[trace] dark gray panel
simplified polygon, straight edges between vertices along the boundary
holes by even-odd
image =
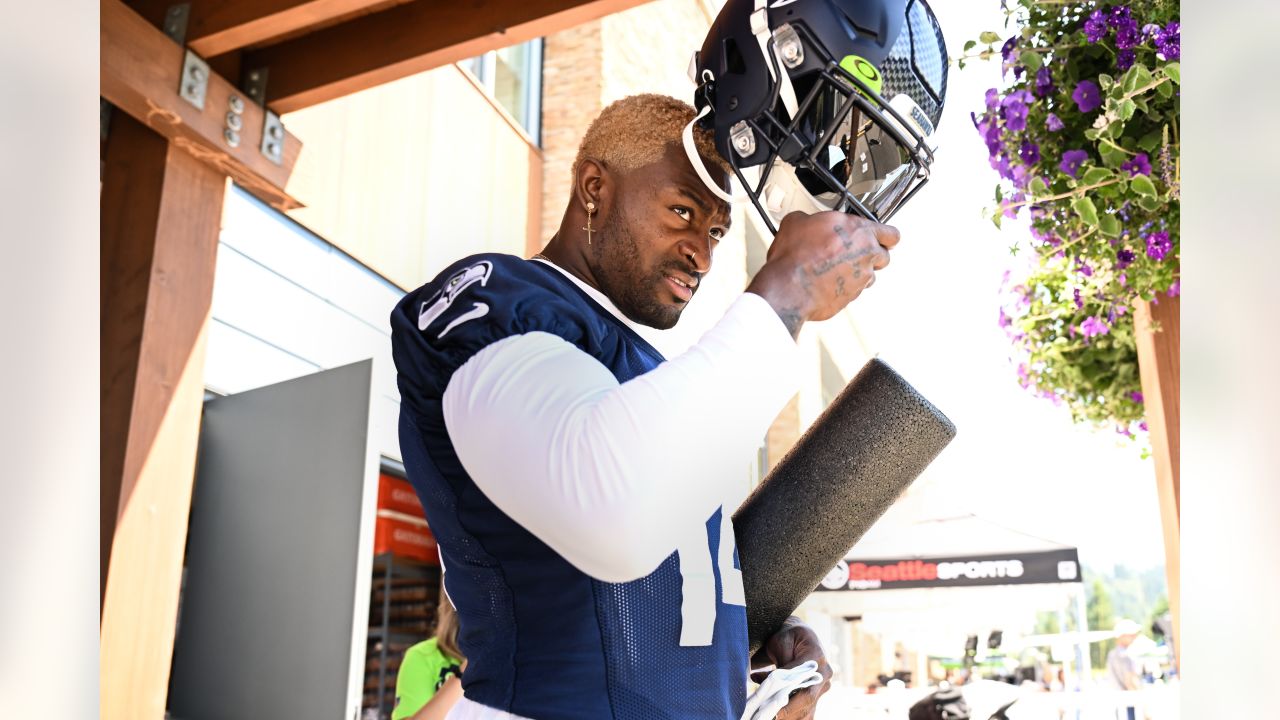
[[[363,661],[364,648],[352,648],[357,587],[368,588],[361,568],[368,568],[368,541],[361,542],[366,480],[376,469],[367,448],[372,362],[366,361],[206,402],[204,411],[187,552],[187,575],[175,649],[168,708],[180,720],[295,717],[348,720],[360,698],[349,698],[354,649]]]

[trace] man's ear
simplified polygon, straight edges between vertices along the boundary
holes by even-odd
[[[574,198],[579,209],[586,213],[589,203],[594,204],[596,219],[602,219],[608,208],[616,186],[614,174],[603,161],[592,158],[585,158],[580,162],[574,184]]]

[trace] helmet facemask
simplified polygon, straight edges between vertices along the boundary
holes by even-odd
[[[799,210],[809,213],[831,210],[853,213],[881,223],[889,219],[927,182],[936,147],[929,141],[935,127],[928,116],[908,94],[899,93],[888,99],[881,94],[883,83],[879,70],[859,56],[833,57],[804,24],[784,23],[771,32],[761,51],[769,69],[769,101],[761,112],[749,115],[729,128],[728,152],[721,151],[771,232],[788,212]],[[715,107],[715,77],[703,70],[698,105]]]

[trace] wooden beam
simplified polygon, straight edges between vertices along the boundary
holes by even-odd
[[[185,43],[203,57],[210,57],[310,29],[369,9],[388,4],[385,0],[210,0],[190,3]],[[130,0],[129,5],[154,25],[161,26],[169,8],[175,4],[173,0]]]
[[[1156,479],[1164,536],[1169,604],[1174,627],[1175,650],[1180,656],[1180,569],[1179,565],[1180,527],[1180,297],[1161,297],[1158,303],[1140,301],[1135,308],[1135,327],[1143,397],[1152,453],[1156,468]]]
[[[100,0],[100,39],[101,95],[116,107],[153,129],[184,151],[231,178],[268,204],[284,211],[302,206],[284,191],[302,143],[287,131],[283,140],[283,164],[277,165],[260,153],[264,116],[263,109],[251,102],[244,102],[239,147],[230,147],[223,136],[231,95],[245,97],[232,83],[215,74],[210,77],[203,111],[178,96],[184,50],[119,0]]]
[[[107,143],[101,206],[101,367],[102,521],[108,563],[100,569],[105,578],[100,634],[100,717],[116,720],[163,720],[171,661],[202,406],[205,347],[226,178],[219,170],[127,116],[115,117]]]
[[[648,0],[474,0],[464,3],[416,0],[380,12],[364,15],[344,23],[245,53],[244,68],[268,68],[267,102],[282,112],[290,112],[486,52],[530,40],[642,4]]]

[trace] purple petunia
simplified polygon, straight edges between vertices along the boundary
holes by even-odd
[[[1002,77],[1012,68],[1015,61],[1014,52],[1016,48],[1018,37],[1014,36],[1008,39],[1002,47],[1001,51],[1002,59]]]
[[[1073,300],[1075,305],[1077,309],[1082,309],[1084,305],[1082,298],[1080,288],[1073,289]]]
[[[1092,337],[1109,333],[1110,328],[1105,322],[1092,316],[1087,318],[1080,324],[1079,329],[1080,333],[1087,337]]]
[[[1140,392],[1135,391],[1130,393],[1130,400],[1136,404],[1143,404],[1144,401],[1143,394]]]
[[[1096,43],[1103,39],[1108,33],[1108,27],[1105,16],[1102,10],[1098,9],[1093,11],[1084,24],[1084,29],[1088,43]]]
[[[1076,177],[1081,166],[1089,157],[1087,151],[1083,150],[1067,150],[1063,155],[1059,167],[1062,172],[1074,178]]]
[[[1052,73],[1048,67],[1041,67],[1036,74],[1034,94],[1038,97],[1045,97],[1053,93],[1056,88],[1053,83]]]
[[[1171,249],[1171,241],[1168,232],[1161,231],[1147,235],[1146,239],[1147,243],[1146,254],[1151,258],[1157,261],[1163,261]]]
[[[996,88],[989,88],[985,94],[985,104],[988,111],[993,110],[999,106],[1000,100],[999,93]]]
[[[1119,29],[1127,26],[1133,22],[1130,8],[1126,6],[1114,6],[1110,8],[1110,12],[1107,18],[1107,23],[1111,28]]]
[[[1128,172],[1131,178],[1138,175],[1150,175],[1152,168],[1148,157],[1146,153],[1138,153],[1137,155],[1122,164],[1121,169]]]
[[[988,113],[983,115],[981,119],[971,113],[971,119],[982,138],[992,158],[1002,150],[1001,131],[994,115]]]
[[[1046,126],[1049,131],[1054,132],[1061,131],[1065,126],[1061,119],[1055,113],[1049,113],[1046,122]]]
[[[1019,155],[1026,165],[1031,166],[1039,162],[1041,158],[1040,150],[1036,143],[1029,141],[1024,141],[1020,148]]]
[[[1027,106],[1018,100],[1007,101],[1007,99],[1002,109],[1003,116],[1005,123],[1009,130],[1016,132],[1025,130],[1028,111]]]
[[[1169,288],[1167,292],[1167,296],[1171,298],[1180,296],[1180,280],[1175,280]]]
[[[1084,80],[1078,83],[1072,95],[1072,99],[1077,105],[1080,112],[1087,113],[1097,109],[1102,105],[1099,87],[1093,82],[1089,80]]]
[[[1116,252],[1116,262],[1114,266],[1116,270],[1122,270],[1128,267],[1136,257],[1134,252],[1126,248],[1123,248]]]
[[[993,156],[989,159],[990,166],[999,173],[1001,177],[1010,180],[1014,180],[1011,164],[1008,156],[1002,152],[997,155]]]
[[[1118,51],[1117,56],[1117,69],[1122,72],[1126,71],[1133,66],[1136,59],[1136,54],[1134,50],[1130,49],[1123,49]]]
[[[1154,38],[1157,49],[1157,57],[1162,60],[1180,60],[1180,23],[1175,20],[1156,33]]]
[[[1130,24],[1117,29],[1115,42],[1117,49],[1122,50],[1132,49],[1141,43],[1141,36],[1136,24]]]

